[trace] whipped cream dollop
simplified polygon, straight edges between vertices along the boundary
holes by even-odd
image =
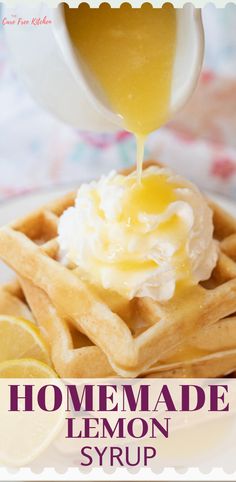
[[[173,296],[178,285],[192,285],[209,278],[217,260],[217,246],[213,238],[212,212],[199,190],[190,182],[174,174],[170,170],[154,166],[143,170],[142,183],[137,183],[136,172],[126,176],[113,172],[97,181],[81,185],[78,191],[74,207],[68,208],[62,215],[59,222],[59,246],[68,261],[77,266],[81,277],[99,288],[115,291],[127,299],[147,296],[159,301],[165,301]]]

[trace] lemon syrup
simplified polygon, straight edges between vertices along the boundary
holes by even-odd
[[[65,6],[65,20],[75,53],[80,61],[82,60],[103,94],[109,107],[121,117],[124,128],[135,134],[137,141],[137,178],[140,183],[141,178],[144,146],[145,139],[148,134],[157,129],[167,121],[169,116],[171,91],[176,44],[176,12],[172,5],[167,4],[160,8],[154,8],[148,3],[139,8],[133,8],[126,3],[119,8],[112,8],[107,4],[103,4],[98,8],[91,8],[86,4],[82,4],[76,9],[71,9]]]

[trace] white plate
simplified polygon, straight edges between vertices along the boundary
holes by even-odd
[[[25,215],[43,205],[65,194],[69,191],[73,189],[74,186],[70,186],[66,185],[57,187],[19,196],[11,199],[0,204],[0,226],[8,223],[20,217]],[[235,215],[236,209],[236,202],[215,194],[214,195],[210,194],[209,196],[231,214]],[[0,262],[0,283],[8,281],[13,277],[11,271]]]

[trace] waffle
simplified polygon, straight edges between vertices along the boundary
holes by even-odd
[[[60,317],[46,295],[36,287],[26,280],[21,282],[28,302],[41,328],[46,336],[51,347],[51,357],[57,372],[61,377],[70,378],[91,378],[114,377],[115,373],[109,364],[107,359],[99,348],[94,345],[90,345],[89,339],[77,331],[75,339],[72,335],[67,322]],[[147,377],[163,378],[176,377],[180,378],[185,377],[189,378],[214,377],[222,376],[232,372],[236,367],[236,317],[230,317],[205,328],[187,340],[184,344],[165,354],[164,359],[152,367],[142,376]]]
[[[65,320],[61,319],[46,295],[36,287],[26,280],[21,280],[24,292],[30,307],[44,335],[51,346],[51,354],[54,365],[59,375],[66,378],[75,378],[79,377],[92,378],[108,377],[115,375],[110,366],[107,359],[98,347],[89,345],[89,340],[77,331],[75,337]],[[218,377],[232,372],[236,366],[236,318],[232,317],[220,321],[211,326],[204,329],[188,339],[185,344],[166,355],[164,360],[150,369],[143,377],[157,377],[161,378],[176,377]],[[22,290],[17,282],[12,282],[11,284],[2,286],[0,290],[0,314],[23,317],[27,319],[32,319],[31,312],[28,307]]]
[[[30,306],[34,304],[33,311],[38,313],[36,317],[47,332],[57,354],[59,347],[55,348],[56,326],[64,327],[64,331],[69,326],[74,327],[84,341],[77,349],[71,348],[71,334],[67,339],[66,351],[72,349],[76,361],[74,366],[93,355],[96,362],[86,365],[94,370],[99,356],[104,362],[100,365],[98,361],[99,370],[105,366],[108,374],[111,366],[115,373],[121,376],[138,376],[144,372],[149,376],[148,371],[159,365],[169,353],[185,343],[189,337],[236,312],[236,286],[235,263],[236,221],[217,206],[212,205],[214,213],[215,236],[220,242],[220,254],[218,264],[210,280],[202,285],[189,288],[165,303],[158,303],[148,299],[133,299],[127,309],[133,315],[127,319],[123,309],[112,310],[107,302],[79,278],[74,266],[64,266],[60,261],[57,240],[57,228],[58,218],[66,208],[74,204],[75,192],[55,202],[22,219],[0,229],[0,258],[10,266],[19,276]],[[48,303],[48,311],[53,314],[54,321],[46,324],[39,312],[37,301],[39,292],[44,305]],[[34,287],[38,291],[33,295]]]
[[[102,351],[96,346],[91,344],[90,340],[77,330],[74,334],[71,326],[60,316],[46,295],[39,288],[35,287],[28,281],[20,279],[22,286],[29,305],[51,348],[51,357],[56,370],[61,377],[68,378],[93,378],[112,377],[116,375]],[[195,335],[187,339],[185,343],[166,353],[163,359],[146,372],[142,377],[195,377],[215,377],[232,372],[236,367],[236,316],[220,321],[200,331]]]
[[[114,376],[114,372],[111,367],[105,354],[96,346],[83,334],[79,331],[74,329],[68,321],[61,316],[50,301],[46,293],[39,288],[34,286],[30,281],[21,278],[20,282],[29,305],[41,330],[48,342],[48,344],[51,348],[51,359],[58,374],[64,378],[97,378]]]
[[[149,378],[209,378],[225,376],[233,372],[236,366],[236,317],[234,316],[219,321],[210,326],[206,327],[191,337],[181,346],[177,346],[175,350],[170,353],[165,355],[165,359],[152,367],[143,376]]]

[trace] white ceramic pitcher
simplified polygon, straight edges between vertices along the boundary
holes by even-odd
[[[114,112],[105,106],[99,96],[86,81],[83,70],[74,53],[64,18],[64,10],[62,4],[57,8],[53,9],[44,5],[40,5],[33,7],[27,7],[5,8],[3,15],[8,18],[15,14],[17,18],[47,17],[52,20],[51,24],[36,27],[30,24],[25,26],[7,25],[4,28],[12,57],[17,69],[24,78],[28,88],[36,100],[65,122],[78,128],[99,131],[110,131],[123,128],[122,119]],[[204,37],[200,9],[195,9],[192,5],[188,4],[181,9],[177,9],[177,47],[172,86],[171,101],[171,114],[179,110],[189,97],[194,89],[201,69],[204,49]]]

